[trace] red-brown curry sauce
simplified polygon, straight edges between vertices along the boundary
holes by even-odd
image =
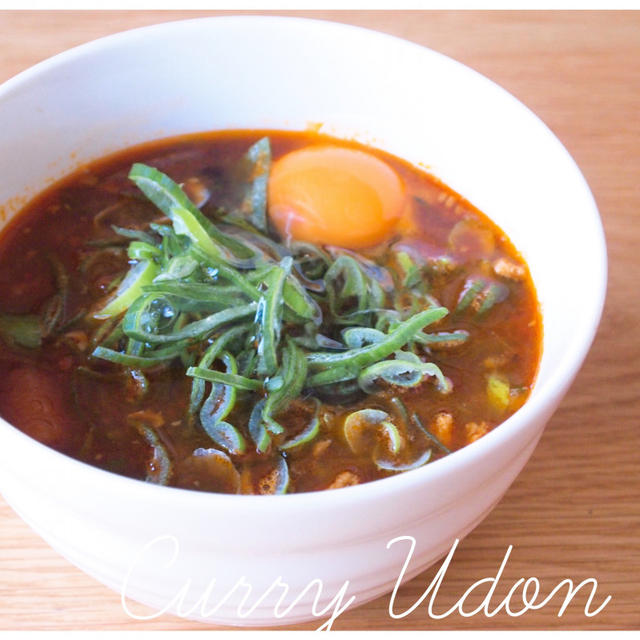
[[[415,199],[420,234],[402,240],[432,260],[449,254],[457,263],[466,255],[467,265],[448,275],[445,263],[441,275],[433,277],[431,294],[450,310],[454,309],[466,280],[474,274],[495,278],[508,287],[509,297],[477,321],[468,315],[451,313],[437,324],[437,331],[465,329],[471,334],[466,344],[450,349],[434,349],[430,357],[453,383],[453,392],[444,396],[429,383],[400,393],[405,403],[451,451],[466,445],[501,423],[524,403],[534,382],[541,350],[542,323],[533,285],[526,265],[505,234],[482,213],[432,176],[385,152],[364,148],[394,167]],[[56,290],[56,275],[50,256],[56,256],[70,275],[71,291],[63,313],[68,322],[106,297],[112,279],[127,266],[126,253],[86,263],[97,243],[113,238],[110,223],[123,227],[160,216],[126,177],[133,162],[144,162],[183,182],[207,168],[208,174],[224,178],[223,168],[239,159],[251,143],[264,134],[270,137],[274,159],[293,149],[332,140],[314,133],[262,132],[248,131],[192,135],[141,145],[88,164],[43,192],[6,226],[0,237],[0,313],[18,314],[39,313]],[[104,469],[142,479],[149,464],[149,446],[130,424],[131,415],[142,411],[152,421],[176,468],[171,484],[205,490],[220,489],[190,463],[181,465],[196,448],[214,446],[198,424],[185,418],[191,382],[180,365],[148,375],[148,391],[142,394],[134,378],[126,381],[92,359],[86,340],[98,325],[95,320],[91,326],[71,322],[63,336],[47,339],[38,351],[0,343],[0,415],[30,435],[59,450]],[[372,404],[362,401],[346,408],[335,407],[313,441],[287,454],[292,491],[308,491],[368,481],[387,476],[368,459],[356,457],[345,442],[341,424],[346,413]],[[508,379],[510,390],[508,405],[500,411],[487,402],[487,378],[496,373]],[[464,217],[479,240],[452,248],[449,234]],[[261,459],[250,452],[244,456],[243,469],[252,469],[251,491],[260,491]],[[118,202],[123,193],[136,199],[133,213],[107,209]],[[280,422],[295,425],[298,408],[294,401]],[[379,247],[363,254],[380,255]],[[95,376],[83,369],[90,363]],[[436,446],[432,458],[443,455]],[[340,142],[360,149],[356,143]],[[387,400],[396,392],[386,391]]]

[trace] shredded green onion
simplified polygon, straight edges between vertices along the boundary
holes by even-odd
[[[0,337],[4,340],[10,343],[33,349],[38,347],[42,344],[43,332],[41,322],[39,317],[35,315],[21,315],[0,314]]]
[[[92,356],[143,377],[146,387],[153,384],[153,366],[180,367],[191,380],[188,415],[218,449],[208,449],[234,468],[229,456],[255,455],[249,449],[273,462],[277,478],[275,493],[286,492],[290,481],[287,462],[283,455],[315,440],[323,430],[323,402],[338,404],[357,394],[376,394],[383,388],[400,393],[433,377],[438,391],[446,394],[452,386],[437,364],[428,361],[432,349],[445,349],[464,344],[470,336],[464,328],[429,333],[427,328],[441,321],[450,312],[429,294],[430,265],[404,249],[393,249],[390,264],[343,249],[294,242],[281,244],[267,223],[267,186],[272,154],[267,137],[252,145],[237,169],[246,181],[226,210],[197,207],[172,177],[144,164],[133,164],[129,177],[172,224],[149,223],[147,231],[112,226],[115,233],[130,241],[126,251],[133,265],[122,277],[116,291],[92,316],[103,323],[91,336]],[[367,452],[380,469],[397,472],[427,463],[430,449],[410,462],[410,424],[403,402],[397,398],[391,415],[379,409],[361,409],[349,414],[344,423],[345,438],[354,451],[371,446],[367,433],[374,433],[377,444]],[[478,277],[466,282],[457,300],[456,315],[472,309],[480,316],[505,297],[505,286]],[[8,335],[13,321],[17,341],[27,346],[40,344],[42,318],[25,316],[19,321],[0,315],[0,335]],[[150,426],[144,425],[140,431],[153,450],[158,482],[169,479],[168,455]],[[303,429],[289,424],[289,409],[310,416]],[[51,315],[59,314],[52,302]]]

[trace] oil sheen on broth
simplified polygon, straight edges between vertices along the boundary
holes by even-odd
[[[477,209],[433,177],[384,152],[313,133],[269,131],[230,131],[185,136],[139,146],[91,163],[42,193],[6,227],[0,238],[0,415],[30,436],[62,452],[103,469],[150,482],[206,491],[262,494],[313,491],[360,484],[423,466],[475,441],[514,413],[526,401],[536,374],[541,348],[541,319],[528,267],[502,231]]]

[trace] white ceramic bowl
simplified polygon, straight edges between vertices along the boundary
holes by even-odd
[[[398,578],[409,547],[406,540],[387,546],[397,536],[414,536],[417,545],[405,577],[421,572],[479,523],[502,496],[530,456],[548,420],[571,383],[591,344],[601,314],[606,284],[606,250],[598,212],[585,181],[566,150],[540,120],[504,90],[468,68],[428,49],[379,33],[333,23],[274,17],[225,17],[165,24],[119,34],[73,49],[36,66],[0,86],[0,201],[8,218],[25,199],[78,164],[135,143],[175,134],[225,128],[304,128],[310,122],[323,122],[323,131],[365,140],[414,162],[420,162],[490,216],[505,230],[529,263],[543,309],[544,352],[535,390],[524,407],[488,435],[447,458],[395,477],[337,491],[269,497],[216,495],[155,486],[98,470],[46,448],[0,420],[0,489],[13,508],[60,553],[105,584],[125,593],[124,603],[136,614],[135,600],[169,611],[225,624],[273,625],[312,619],[315,587],[304,589],[312,580],[323,580],[316,613],[328,605],[346,581],[355,606],[389,591]],[[298,601],[285,618],[274,617],[274,606],[283,589],[272,589],[245,618],[237,610],[244,588],[222,598],[242,576],[254,589],[250,605],[278,578],[290,587],[286,602]]]

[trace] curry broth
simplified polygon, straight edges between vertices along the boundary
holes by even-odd
[[[95,258],[96,248],[114,239],[112,227],[142,226],[161,216],[126,177],[133,162],[149,163],[182,184],[194,176],[206,175],[211,193],[203,212],[208,214],[211,203],[225,203],[231,167],[259,136],[269,135],[274,159],[296,148],[335,140],[315,133],[237,131],[190,135],[137,146],[84,166],[37,197],[4,229],[0,238],[0,314],[44,314],[57,290],[61,267],[69,279],[69,294],[61,311],[63,331],[45,338],[41,349],[30,349],[0,340],[0,415],[28,434],[66,454],[115,473],[143,480],[158,461],[152,458],[148,442],[132,424],[132,414],[151,426],[172,461],[171,485],[200,490],[229,491],[229,487],[202,461],[191,456],[195,449],[215,446],[195,418],[187,416],[191,381],[180,361],[146,371],[144,382],[131,370],[117,373],[111,364],[91,357],[91,337],[102,323],[84,316],[107,296],[117,275],[128,268],[127,256],[116,248]],[[428,380],[413,388],[382,387],[374,397],[356,397],[343,406],[327,400],[315,439],[284,453],[290,476],[289,492],[312,491],[370,481],[396,473],[378,468],[368,453],[356,456],[343,436],[344,417],[362,407],[386,409],[396,396],[401,398],[410,414],[416,412],[433,437],[432,460],[467,445],[502,422],[525,402],[535,378],[541,350],[541,317],[528,268],[505,234],[482,213],[432,176],[391,155],[342,140],[338,144],[363,149],[386,161],[400,176],[415,202],[415,228],[400,238],[393,238],[430,263],[430,295],[451,311],[458,305],[464,288],[472,277],[493,279],[509,292],[505,300],[477,319],[472,313],[450,313],[429,330],[469,332],[469,338],[463,345],[432,345],[427,355],[453,383],[452,393],[442,394]],[[249,446],[246,452],[232,458],[241,478],[240,493],[270,493],[273,481],[269,459]],[[309,418],[309,405],[294,399],[278,418],[290,437],[299,432]],[[488,379],[508,380],[508,398],[504,407],[488,401]],[[248,402],[239,400],[231,420],[245,433],[250,411]],[[390,260],[383,245],[360,252],[384,265]],[[126,198],[127,207],[117,206]]]

